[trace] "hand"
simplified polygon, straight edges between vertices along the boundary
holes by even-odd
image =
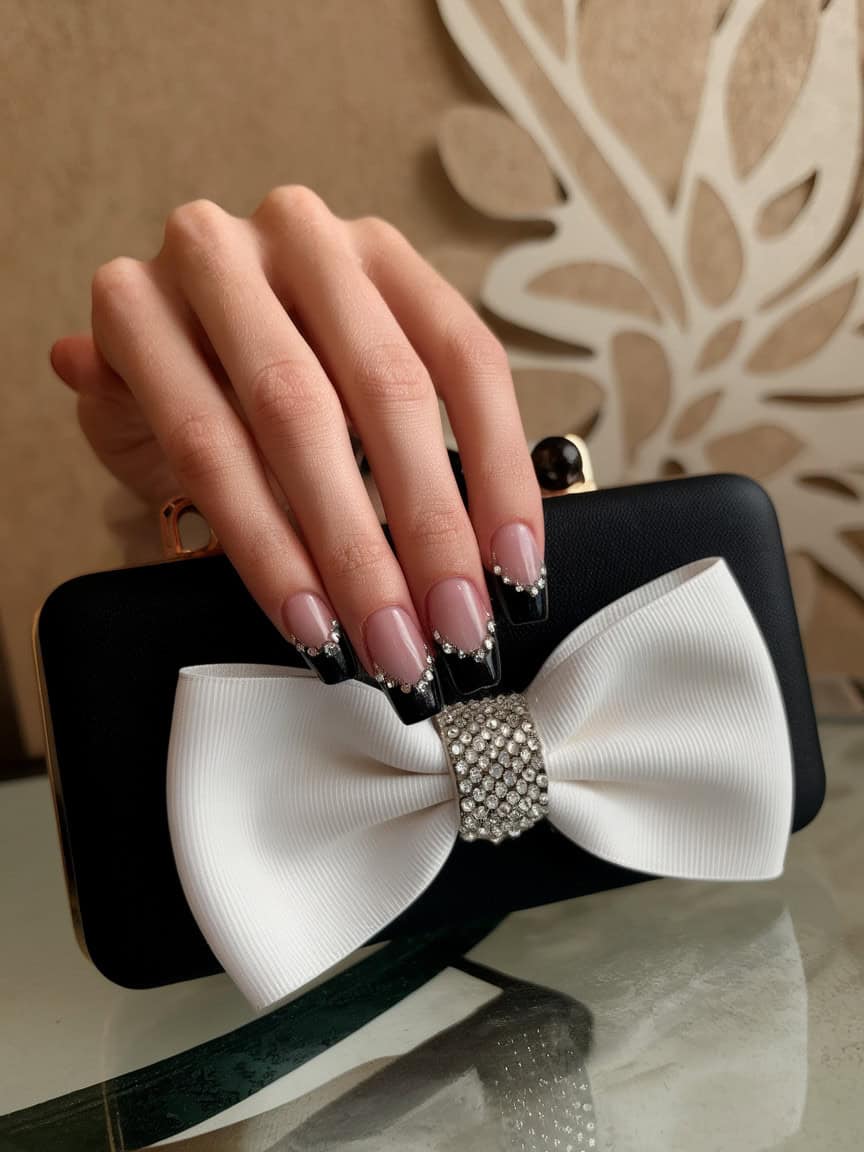
[[[307,188],[286,186],[272,190],[249,219],[234,217],[207,200],[189,203],[170,213],[159,253],[149,262],[120,257],[98,268],[92,284],[92,332],[60,339],[52,349],[52,366],[79,397],[79,422],[97,454],[119,479],[154,501],[186,494],[204,514],[251,593],[272,621],[328,683],[343,680],[357,672],[351,644],[368,672],[382,681],[403,721],[421,720],[442,706],[435,662],[426,646],[432,639],[459,692],[478,690],[497,681],[500,666],[483,569],[496,570],[500,605],[515,623],[541,619],[546,612],[541,501],[503,348],[455,289],[441,278],[393,227],[377,219],[341,220]],[[357,429],[375,478],[399,558],[386,542],[353,455],[347,421]],[[436,392],[443,398],[460,451],[470,502],[470,518],[460,498],[442,435]]]

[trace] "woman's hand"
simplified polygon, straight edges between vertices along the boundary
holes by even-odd
[[[441,701],[431,640],[460,692],[474,691],[496,682],[500,668],[483,568],[495,571],[502,609],[516,623],[541,619],[546,612],[541,501],[503,348],[460,295],[432,269],[394,228],[377,219],[341,220],[306,187],[274,188],[249,219],[236,218],[207,200],[184,204],[168,217],[162,248],[150,262],[119,257],[98,269],[93,280],[92,333],[63,338],[52,347],[53,368],[78,394],[81,425],[99,457],[123,481],[156,502],[182,494],[193,500],[212,527],[245,584],[272,621],[328,683],[356,674],[352,644],[367,671],[384,684],[403,721],[414,722],[438,711]],[[353,455],[348,419],[363,441],[399,557],[387,544]],[[443,398],[460,450],[471,505],[466,512],[449,463],[435,393]],[[278,491],[284,492],[296,529],[285,512]]]

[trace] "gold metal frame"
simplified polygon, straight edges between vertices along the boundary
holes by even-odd
[[[180,531],[180,522],[184,514],[191,512],[201,515],[193,502],[185,497],[177,497],[166,502],[160,510],[159,520],[163,551],[166,559],[173,559],[212,554],[223,551],[212,528],[207,524],[209,531],[209,539],[204,546],[197,548],[188,548],[183,543]]]
[[[35,614],[32,629],[32,642],[45,748],[46,767],[52,798],[65,882],[73,929],[77,944],[85,957],[93,963],[84,935],[73,860],[66,827],[65,806],[61,784],[56,762],[56,748],[44,680],[44,671],[38,635],[38,627],[42,609]]]

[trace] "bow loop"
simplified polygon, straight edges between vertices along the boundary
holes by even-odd
[[[552,819],[563,833],[600,858],[642,872],[707,880],[776,876],[781,870],[791,819],[792,787],[791,755],[782,700],[770,656],[741,592],[723,561],[706,559],[670,573],[630,593],[577,628],[551,655],[526,694],[543,738],[549,775]]]
[[[292,669],[239,664],[182,669],[178,683],[168,761],[168,815],[177,868],[191,909],[216,956],[256,1008],[272,1007],[379,932],[426,889],[446,862],[460,827],[460,793],[433,721],[404,728],[379,689],[355,681],[331,687]],[[791,822],[792,768],[783,705],[769,653],[741,593],[723,560],[690,564],[629,594],[578,627],[549,657],[525,695],[542,747],[548,781],[548,819],[581,847],[617,864],[644,872],[704,879],[760,879],[780,872]]]
[[[427,887],[447,858],[455,838],[454,783],[443,762],[440,743],[432,727],[404,728],[380,690],[356,682],[325,688],[313,674],[285,668],[245,665],[215,665],[182,669],[178,682],[168,761],[168,813],[175,858],[188,903],[209,945],[245,995],[257,1008],[271,1006],[358,947],[386,925]]]

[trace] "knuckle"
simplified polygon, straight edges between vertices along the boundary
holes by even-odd
[[[257,370],[249,385],[249,400],[251,412],[260,419],[271,420],[303,419],[314,407],[320,396],[320,390],[314,379],[314,372],[310,366],[295,360],[287,359],[266,365]]]
[[[197,199],[174,208],[167,217],[165,227],[165,247],[169,249],[206,248],[223,237],[231,218],[227,212],[214,202],[207,199]]]
[[[526,443],[522,442],[511,446],[499,445],[495,452],[484,455],[477,467],[477,479],[483,490],[496,490],[504,485],[525,491],[530,491],[537,481]]]
[[[256,581],[268,583],[267,578],[275,570],[279,571],[284,560],[286,541],[283,526],[278,523],[262,522],[245,525],[242,534],[234,547],[237,554],[238,566],[242,565],[243,571],[253,574]],[[273,600],[277,597],[281,579],[277,578],[273,583]]]
[[[314,224],[330,216],[329,209],[318,194],[306,186],[290,184],[277,186],[270,190],[254,213],[254,217],[264,222],[273,219],[306,225]]]
[[[356,535],[345,537],[334,545],[329,555],[327,571],[339,579],[361,580],[369,576],[376,576],[386,564],[392,562],[393,556],[383,536]]]
[[[99,267],[94,275],[92,283],[92,301],[94,316],[109,318],[126,312],[129,307],[139,301],[147,283],[147,275],[141,262],[130,257],[118,257]]]
[[[448,552],[452,547],[461,545],[464,539],[466,524],[465,513],[452,503],[432,504],[427,503],[424,505],[422,514],[409,526],[408,533],[412,547],[423,549]]]
[[[178,477],[191,491],[194,487],[208,484],[235,470],[242,457],[243,446],[237,437],[219,416],[208,413],[196,413],[186,417],[174,426],[167,438],[166,453]]]
[[[366,216],[353,221],[353,228],[362,241],[365,247],[375,250],[387,248],[404,241],[402,233],[388,221],[378,216]]]
[[[253,424],[269,436],[278,438],[281,444],[307,443],[316,439],[315,430],[330,423],[331,409],[314,366],[294,360],[286,360],[267,365],[257,371],[249,387],[249,415]]]
[[[354,386],[361,400],[375,405],[379,408],[394,405],[404,408],[420,405],[434,396],[431,379],[418,357],[407,346],[397,343],[374,345],[360,354],[354,367]]]
[[[509,362],[503,345],[477,316],[452,324],[446,336],[447,354],[456,371],[476,381],[500,381],[509,377]]]

